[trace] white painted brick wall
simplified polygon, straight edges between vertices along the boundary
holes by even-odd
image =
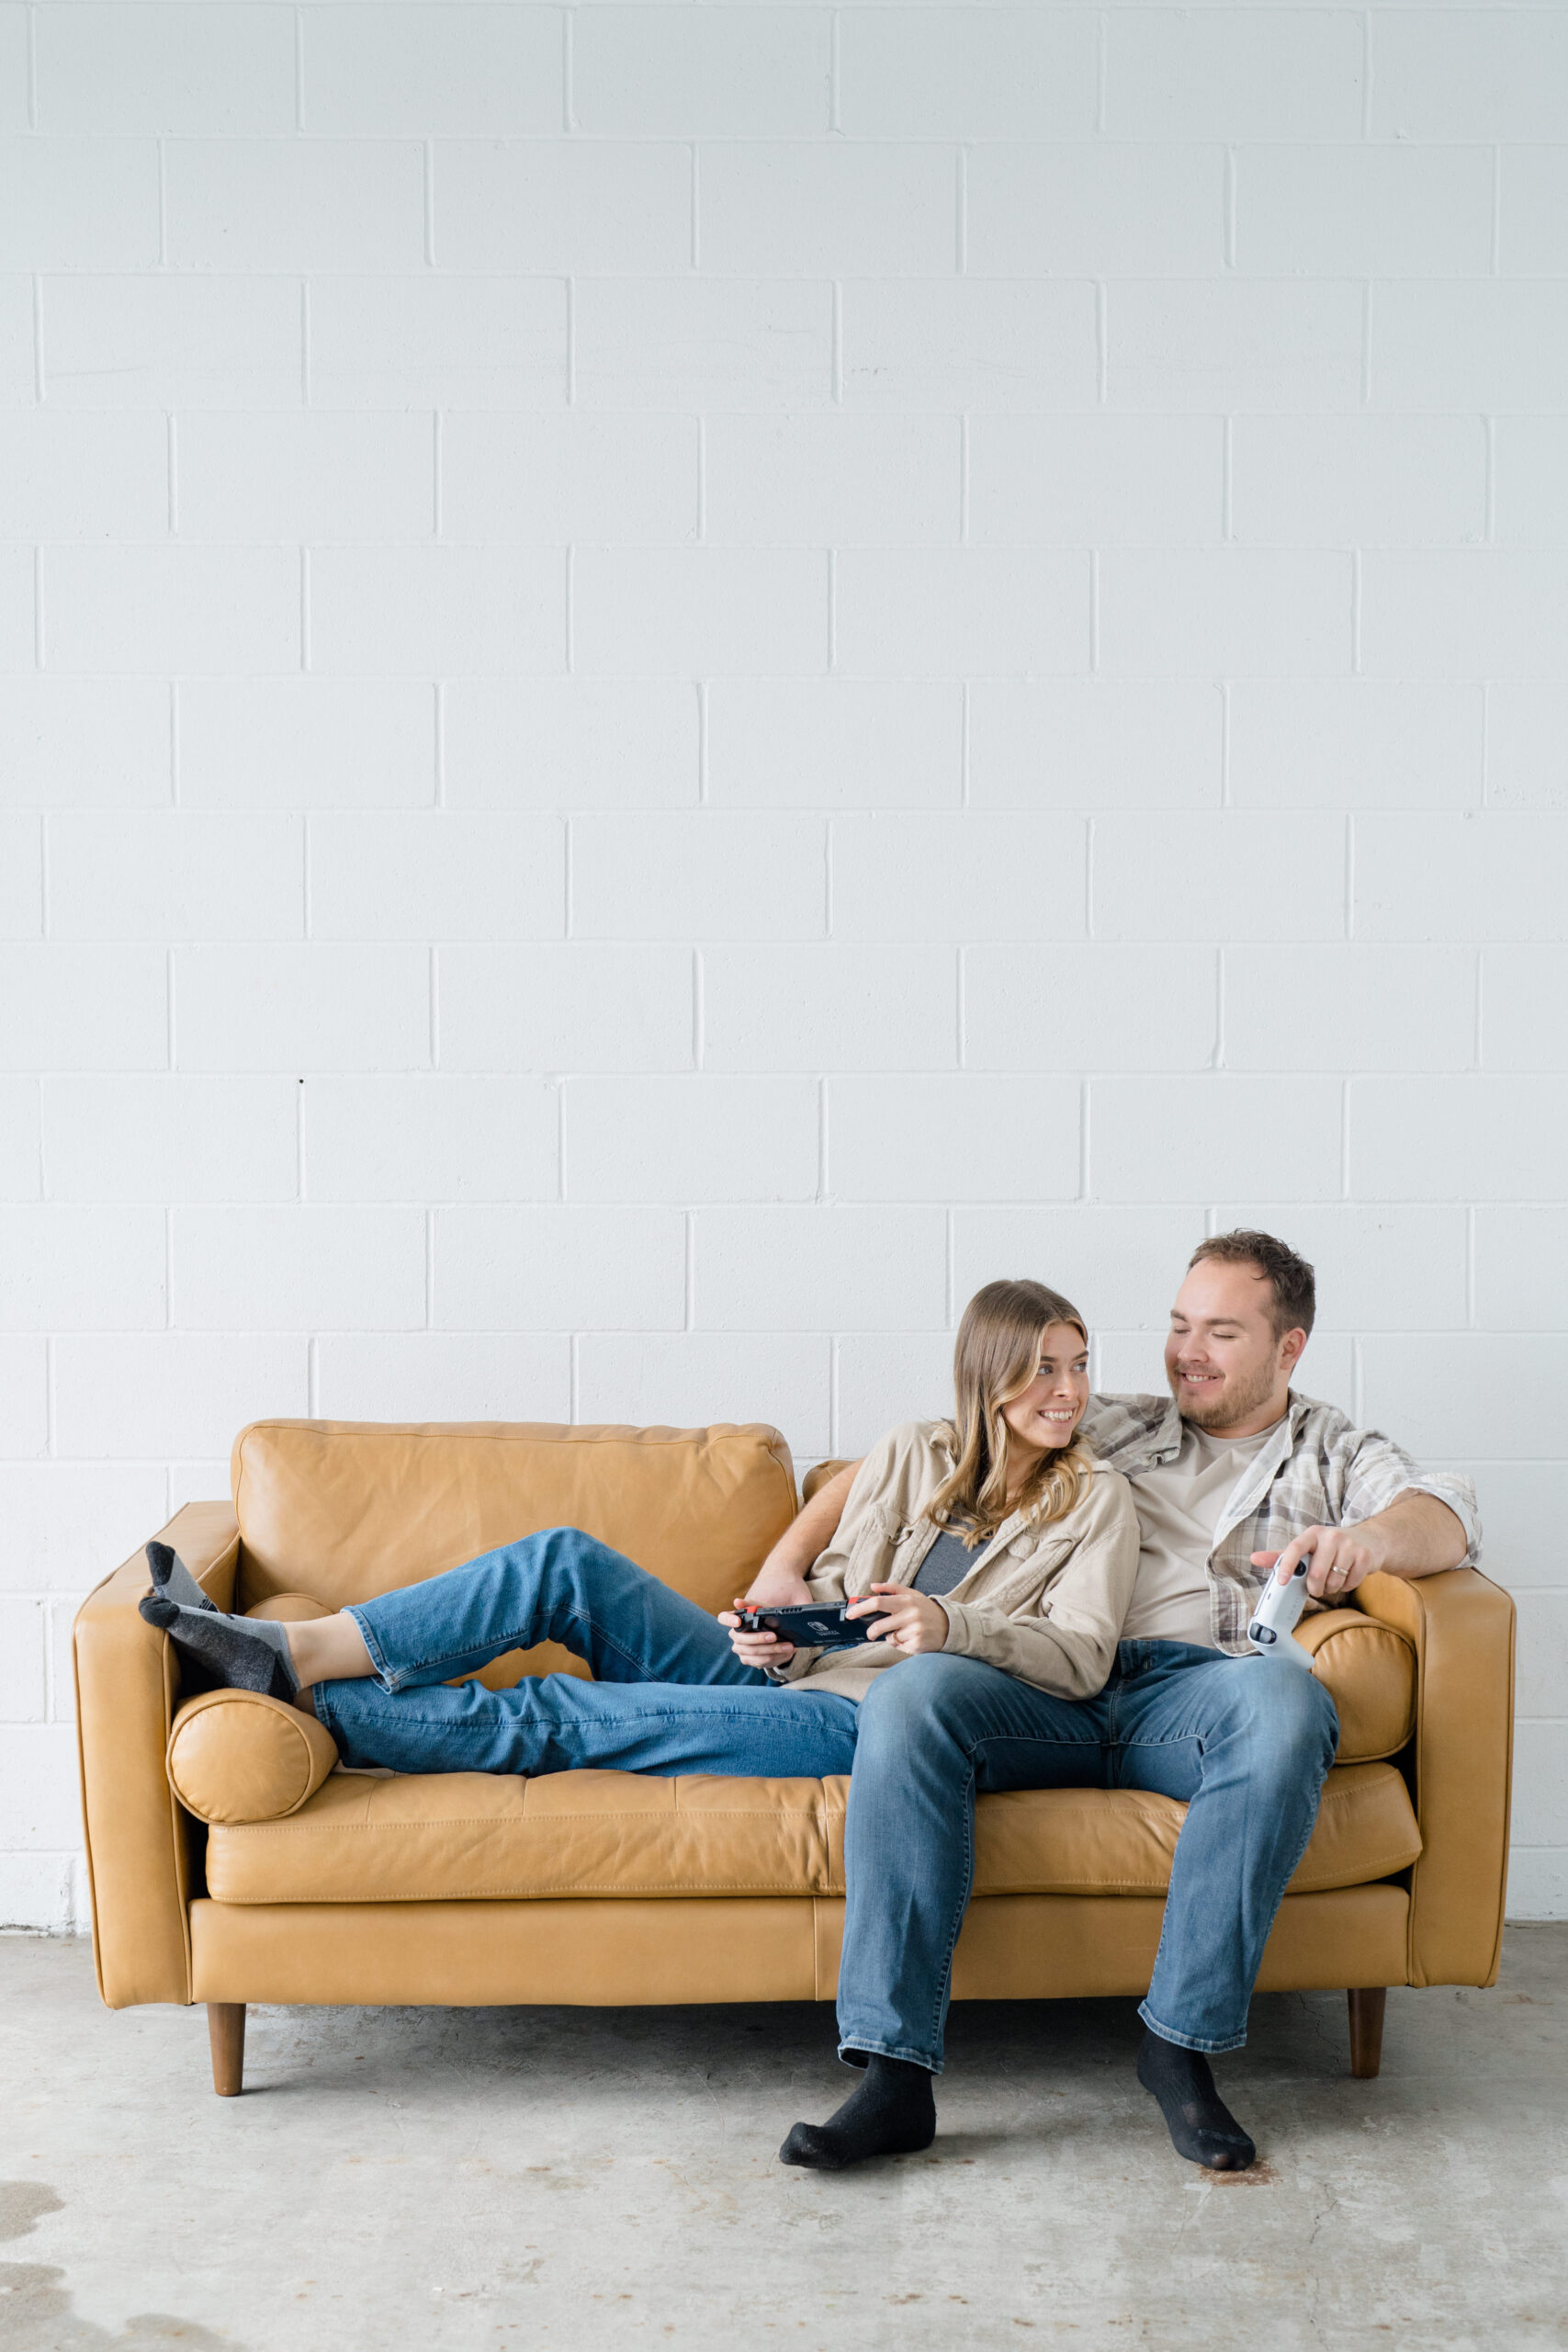
[[[1515,1910],[1568,1912],[1568,1596],[1557,1535],[1568,1323],[1568,685],[1566,17],[1552,7],[851,6],[29,4],[0,10],[0,1924],[81,1917],[67,1651],[77,1598],[190,1494],[220,1491],[233,1429],[253,1414],[777,1421],[804,1464],[942,1404],[956,1313],[988,1275],[1042,1274],[1092,1317],[1100,1378],[1155,1382],[1168,1295],[1194,1238],[1238,1220],[1282,1230],[1317,1261],[1323,1306],[1308,1384],[1478,1476],[1494,1572],[1521,1596]]]

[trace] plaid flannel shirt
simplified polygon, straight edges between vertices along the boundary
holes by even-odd
[[[1407,1489],[1430,1494],[1450,1508],[1464,1528],[1468,1548],[1463,1565],[1474,1566],[1480,1555],[1481,1529],[1472,1483],[1458,1474],[1427,1472],[1381,1431],[1358,1430],[1337,1408],[1291,1392],[1288,1414],[1268,1443],[1244,1470],[1221,1512],[1207,1566],[1211,1595],[1211,1632],[1216,1646],[1233,1655],[1247,1652],[1246,1627],[1268,1574],[1251,1566],[1252,1551],[1279,1551],[1308,1526],[1354,1525],[1378,1513]],[[1100,1459],[1128,1476],[1177,1457],[1183,1428],[1174,1399],[1150,1395],[1092,1396],[1080,1431]]]

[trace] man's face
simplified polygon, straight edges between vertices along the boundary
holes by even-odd
[[[1286,1409],[1290,1370],[1306,1344],[1300,1329],[1276,1338],[1271,1318],[1272,1287],[1267,1277],[1252,1264],[1211,1260],[1201,1261],[1186,1275],[1174,1306],[1164,1355],[1168,1379],[1182,1417],[1202,1430],[1248,1434],[1270,1426]]]

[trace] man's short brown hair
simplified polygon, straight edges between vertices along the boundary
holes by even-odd
[[[1272,1295],[1271,1319],[1276,1340],[1296,1328],[1310,1335],[1315,1317],[1315,1284],[1313,1266],[1274,1236],[1258,1230],[1235,1229],[1201,1242],[1189,1261],[1189,1271],[1204,1260],[1251,1265],[1270,1283]]]

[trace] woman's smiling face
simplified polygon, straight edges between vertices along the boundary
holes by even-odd
[[[1029,1385],[1002,1408],[1002,1415],[1011,1437],[1020,1445],[1036,1455],[1067,1446],[1089,1401],[1088,1352],[1084,1339],[1074,1325],[1055,1322],[1041,1334],[1036,1372]]]

